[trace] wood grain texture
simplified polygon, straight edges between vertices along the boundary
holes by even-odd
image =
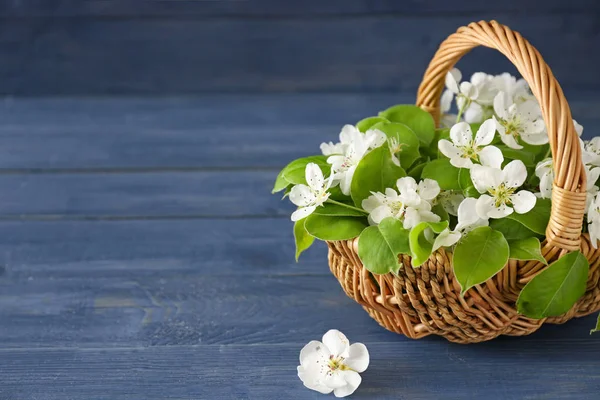
[[[510,12],[505,14],[486,13],[475,16],[453,15],[412,17],[400,15],[382,16],[362,16],[350,18],[266,19],[173,19],[64,19],[4,20],[0,30],[0,52],[7,60],[0,77],[0,94],[24,95],[109,94],[189,94],[207,92],[387,91],[414,91],[437,46],[449,34],[474,19],[496,19],[519,31],[540,50],[563,86],[568,89],[600,88],[596,67],[599,63],[597,13],[528,15]],[[512,69],[502,55],[477,49],[464,64],[467,72],[481,70],[493,73]]]
[[[272,168],[274,173],[293,159],[320,152],[318,146],[323,141],[336,140],[342,125],[357,121],[397,103],[415,103],[415,93],[391,94],[344,94],[214,95],[186,98],[97,98],[5,99],[0,106],[0,170],[68,170],[119,171],[234,168]],[[584,136],[589,138],[595,135],[593,127],[600,124],[600,101],[594,93],[571,91],[567,93],[574,117],[585,126]]]
[[[199,219],[99,221],[50,221],[0,222],[0,282],[4,279],[25,281],[29,278],[51,282],[57,279],[75,278],[80,279],[112,278],[134,279],[138,276],[156,280],[162,273],[228,276],[301,275],[305,274],[329,276],[326,246],[319,242],[301,256],[300,263],[294,262],[294,243],[292,233],[292,223],[286,218],[275,219],[258,218],[241,220]]]
[[[58,1],[30,0],[1,0],[0,5],[0,15],[6,18],[25,17],[180,17],[257,16],[333,16],[361,14],[379,14],[386,15],[397,13],[412,15],[447,13],[473,14],[483,12],[527,11],[546,12],[570,12],[599,10],[598,3],[593,0],[577,0],[566,2],[559,0],[547,0],[542,4],[537,0],[508,0],[486,4],[474,1],[464,0],[449,2],[442,0],[416,1],[364,0],[306,0],[301,3],[283,2],[276,0],[221,0],[217,1],[195,0],[65,0]]]
[[[195,346],[113,349],[43,349],[26,351],[14,350],[0,351],[3,360],[0,370],[3,380],[0,395],[8,399],[42,399],[49,400],[70,398],[103,399],[260,399],[264,400],[293,399],[323,399],[323,395],[306,390],[296,376],[295,368],[301,344],[246,346]],[[595,399],[600,388],[597,369],[598,348],[579,356],[580,342],[538,341],[535,345],[504,340],[473,346],[462,346],[428,340],[413,342],[369,343],[372,365],[363,375],[363,383],[352,399],[461,400],[468,398],[514,399]],[[360,333],[349,336],[351,340],[362,340]],[[314,329],[314,337],[319,337],[321,332]],[[436,354],[428,359],[424,354]]]
[[[265,171],[208,171],[131,173],[21,174],[0,174],[0,192],[4,194],[0,199],[0,218],[26,216],[42,216],[57,218],[62,216],[81,217],[147,217],[190,218],[279,216],[288,219],[294,208],[288,199],[282,200],[283,193],[270,194],[278,171],[274,169]]]

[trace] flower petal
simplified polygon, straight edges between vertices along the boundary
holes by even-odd
[[[301,366],[308,366],[316,361],[327,360],[329,359],[330,353],[327,347],[321,342],[313,340],[307,344],[303,347],[300,353],[299,359]]]
[[[501,133],[506,131],[502,127],[502,131],[499,130],[501,139],[504,144],[513,149],[517,149],[518,150],[523,148],[516,140],[512,134],[509,134]]]
[[[352,178],[354,173],[356,169],[356,166],[351,166],[350,168],[343,173],[343,175],[340,180],[340,188],[343,194],[347,196],[350,195]]]
[[[368,212],[371,212],[378,207],[382,205],[382,200],[381,196],[377,196],[375,193],[363,200],[361,204],[363,209]]]
[[[529,100],[517,105],[517,112],[525,119],[531,121],[538,119],[541,115],[541,109],[537,101]]]
[[[462,75],[460,71],[456,68],[454,68],[446,74],[445,83],[446,87],[451,91],[454,93],[459,93],[459,83],[462,79]]]
[[[496,122],[492,119],[488,119],[482,123],[476,134],[475,139],[475,144],[479,146],[489,145],[493,140],[496,130]]]
[[[496,168],[500,168],[502,163],[504,160],[503,154],[499,148],[490,145],[480,150],[478,154],[480,163],[485,166]]]
[[[462,82],[459,87],[460,91],[466,98],[470,99],[475,100],[478,98],[479,92],[478,87],[469,82]]]
[[[504,181],[507,186],[512,188],[516,188],[521,186],[525,181],[527,177],[527,170],[524,164],[521,160],[513,160],[506,165],[503,170],[504,174]]]
[[[460,158],[460,157],[462,153],[454,144],[449,141],[445,139],[441,139],[438,143],[438,147],[441,153],[447,157],[451,159],[456,158]]]
[[[404,229],[410,229],[412,228],[421,222],[421,216],[418,210],[412,207],[407,207],[405,211],[403,225]]]
[[[482,107],[477,103],[473,102],[469,106],[463,113],[464,120],[469,123],[477,123],[481,122],[484,118],[484,111]]]
[[[366,139],[369,143],[369,148],[373,149],[382,146],[387,140],[387,136],[381,131],[377,129],[369,129],[365,134]]]
[[[350,346],[349,350],[349,354],[348,358],[343,362],[353,370],[360,373],[366,370],[369,364],[370,360],[369,352],[364,344],[360,343],[355,343]]]
[[[313,163],[307,163],[305,171],[305,176],[308,186],[315,191],[321,191],[324,185],[324,177],[322,172],[320,168],[317,164]]]
[[[528,212],[535,206],[537,198],[534,194],[530,192],[525,190],[521,190],[511,196],[511,201],[515,212],[519,214],[523,214]]]
[[[451,165],[457,168],[462,168],[471,169],[474,164],[473,163],[470,158],[457,157],[455,158],[451,158],[450,161]]]
[[[440,192],[440,187],[437,181],[427,178],[419,182],[418,186],[419,190],[419,194],[422,199],[430,201],[437,197]]]
[[[499,186],[503,181],[504,175],[502,171],[503,170],[475,164],[471,169],[471,179],[476,189],[481,193],[485,193],[491,188]]]
[[[417,184],[414,178],[413,178],[409,176],[398,179],[396,184],[399,190],[400,194],[404,194],[410,192],[416,192],[418,188]]]
[[[479,217],[483,219],[492,218],[503,218],[509,215],[513,212],[513,209],[503,204],[497,207],[495,204],[495,199],[487,195],[483,195],[477,199],[476,208],[476,212]]]
[[[315,205],[311,205],[309,206],[301,207],[294,211],[291,216],[291,220],[295,222],[305,218],[311,214],[315,211],[317,206]]]
[[[453,143],[458,146],[465,146],[470,145],[473,139],[473,135],[469,124],[465,122],[459,122],[452,127],[450,131],[450,137]]]
[[[395,217],[392,213],[390,208],[386,205],[380,205],[371,211],[369,215],[369,219],[371,220],[373,224],[378,224],[384,219],[388,217]]]
[[[346,385],[342,387],[334,389],[334,395],[339,398],[348,396],[354,393],[354,391],[358,388],[361,383],[362,379],[360,375],[356,372],[352,371],[342,371],[342,376],[346,383]]]
[[[454,97],[454,93],[450,90],[446,89],[448,90],[445,90],[441,97],[440,104],[440,108],[442,113],[444,114],[448,112],[451,109],[452,101]]]
[[[510,105],[512,105],[512,101],[507,93],[501,90],[495,97],[493,103],[493,108],[495,113],[498,117],[502,119],[506,119],[508,115],[507,111]]]
[[[525,133],[521,134],[521,139],[526,143],[533,145],[541,145],[545,144],[549,142],[549,138],[546,132],[544,131],[540,133]]]
[[[297,185],[293,186],[290,192],[289,197],[290,201],[294,204],[300,207],[306,206],[312,204],[316,201],[316,197],[310,188],[306,185],[302,184]]]
[[[339,138],[341,143],[346,145],[351,144],[353,138],[358,130],[355,126],[349,124],[345,124],[347,125],[344,125],[340,133]]]
[[[298,376],[303,383],[305,387],[312,390],[317,391],[323,394],[327,394],[332,393],[333,389],[326,386],[320,382],[319,376],[317,373],[318,369],[312,367],[310,368],[306,368],[302,366],[297,367]]]
[[[435,239],[433,244],[432,251],[434,251],[442,247],[448,247],[454,245],[462,236],[460,232],[453,232],[448,229],[443,230]]]
[[[584,127],[578,123],[574,118],[573,120],[574,126],[576,131],[579,137],[580,136],[581,138],[584,128]]]
[[[340,356],[346,358],[348,357],[349,349],[349,342],[347,338],[343,333],[338,330],[332,329],[325,333],[321,341],[326,345],[330,352],[335,358]]]
[[[458,222],[454,230],[462,230],[471,225],[477,222],[480,218],[476,212],[472,212],[476,209],[477,198],[465,198],[461,203],[458,208]]]

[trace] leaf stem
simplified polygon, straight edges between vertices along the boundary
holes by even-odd
[[[340,202],[331,199],[327,199],[326,202],[327,203],[335,204],[341,206],[363,213],[366,215],[370,214],[366,211],[362,209]]]

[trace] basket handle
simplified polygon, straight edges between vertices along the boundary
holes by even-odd
[[[561,88],[549,67],[535,48],[517,32],[494,21],[481,21],[460,28],[442,43],[428,66],[418,90],[416,105],[431,113],[437,125],[440,118],[440,98],[445,85],[445,76],[462,56],[478,45],[498,50],[512,62],[529,85],[540,105],[549,136],[550,147],[552,151],[555,175],[553,184],[551,217],[546,231],[548,244],[569,251],[578,250],[580,246],[580,239],[586,200],[586,180],[584,167],[581,160],[581,150],[578,136],[575,130],[569,106]]]

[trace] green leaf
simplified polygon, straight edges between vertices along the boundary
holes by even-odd
[[[314,237],[308,234],[304,226],[305,219],[301,219],[303,220],[296,221],[293,229],[296,247],[295,257],[297,263],[301,253],[307,249],[312,245],[314,241]]]
[[[290,184],[284,177],[283,175],[283,171],[284,170],[280,171],[276,179],[273,190],[272,189],[272,194],[279,192],[287,188]]]
[[[522,290],[517,301],[517,308],[518,312],[528,317],[537,319],[561,315],[569,311],[572,307],[585,293],[589,269],[589,262],[581,252],[576,251],[567,254],[551,264],[544,270],[533,278]]]
[[[432,207],[432,212],[441,217],[441,221],[449,221],[450,218],[448,213],[440,202]]]
[[[454,251],[453,258],[453,266],[455,275],[461,286],[461,295],[475,285],[480,284],[491,278],[501,270],[507,262],[509,257],[509,246],[502,233],[495,231],[489,227],[480,227],[471,231],[459,241]]]
[[[409,242],[412,260],[411,261],[413,267],[421,266],[429,258],[432,253],[433,247],[433,241],[430,241],[425,234],[426,229],[430,229],[435,233],[439,234],[448,227],[448,221],[443,221],[435,223],[427,222],[421,222],[411,229],[409,237]]]
[[[442,190],[462,190],[468,186],[472,185],[469,170],[462,168],[457,168],[451,165],[449,159],[445,158],[434,160],[426,164],[422,172],[421,177],[422,179],[429,178],[437,181]]]
[[[529,238],[520,240],[508,240],[510,251],[509,258],[517,260],[535,260],[547,265],[547,262],[541,252],[541,248],[540,241],[534,237]]]
[[[522,150],[513,149],[507,146],[503,145],[499,145],[495,147],[497,147],[501,150],[505,159],[505,163],[512,160],[520,160],[528,167],[533,167],[536,165],[535,160],[535,155]]]
[[[490,219],[490,227],[502,233],[506,240],[520,240],[539,236],[519,222],[511,219],[505,218],[501,219]]]
[[[325,177],[329,175],[331,167],[326,161],[327,157],[325,156],[310,156],[300,159],[294,160],[283,169],[280,174],[285,180],[291,184],[306,184],[305,171],[307,163],[315,163],[320,167]]]
[[[427,146],[432,142],[435,134],[435,124],[433,119],[429,113],[413,105],[396,105],[385,110],[379,113],[379,116],[387,119],[392,122],[398,122],[406,125],[413,130],[413,131],[419,139],[421,143]]]
[[[543,236],[545,233],[550,216],[551,208],[551,203],[550,199],[537,199],[534,208],[527,213],[523,214],[518,214],[514,212],[505,218],[508,218],[517,221],[532,231]]]
[[[329,203],[325,203],[323,206],[317,207],[313,214],[328,216],[344,216],[363,217],[367,215],[366,213],[336,204]]]
[[[368,117],[363,119],[356,123],[356,127],[360,132],[364,133],[368,130],[372,128],[375,124],[382,122],[389,122],[388,120],[382,117],[374,116],[372,117]]]
[[[393,218],[384,218],[378,226],[371,226],[363,230],[359,238],[358,245],[358,255],[366,269],[376,274],[384,274],[390,272],[397,273],[402,264],[399,260],[399,254],[409,254],[409,245],[408,241],[409,231],[403,228],[402,222]]]
[[[596,324],[596,327],[590,331],[590,334],[595,333],[600,331],[600,314],[599,312]]]
[[[401,147],[399,152],[397,153],[400,161],[401,166],[405,169],[409,168],[420,156],[419,148],[420,144],[419,140],[414,132],[409,127],[401,123],[381,122],[374,125],[372,128],[380,130],[389,138],[394,138],[399,142]]]
[[[392,161],[390,151],[386,142],[381,146],[373,150],[364,157],[359,163],[355,171],[351,184],[351,192],[352,198],[356,206],[361,207],[362,201],[371,195],[371,192],[384,192],[384,188],[392,188],[396,186],[396,183],[399,178],[406,176],[404,169],[395,165]]]
[[[348,240],[359,236],[363,230],[368,226],[366,218],[318,215],[313,213],[306,218],[305,228],[308,233],[318,239],[327,241]]]
[[[422,163],[416,165],[409,170],[407,174],[412,177],[417,181],[421,180],[421,175],[424,168],[427,164],[428,163]]]

